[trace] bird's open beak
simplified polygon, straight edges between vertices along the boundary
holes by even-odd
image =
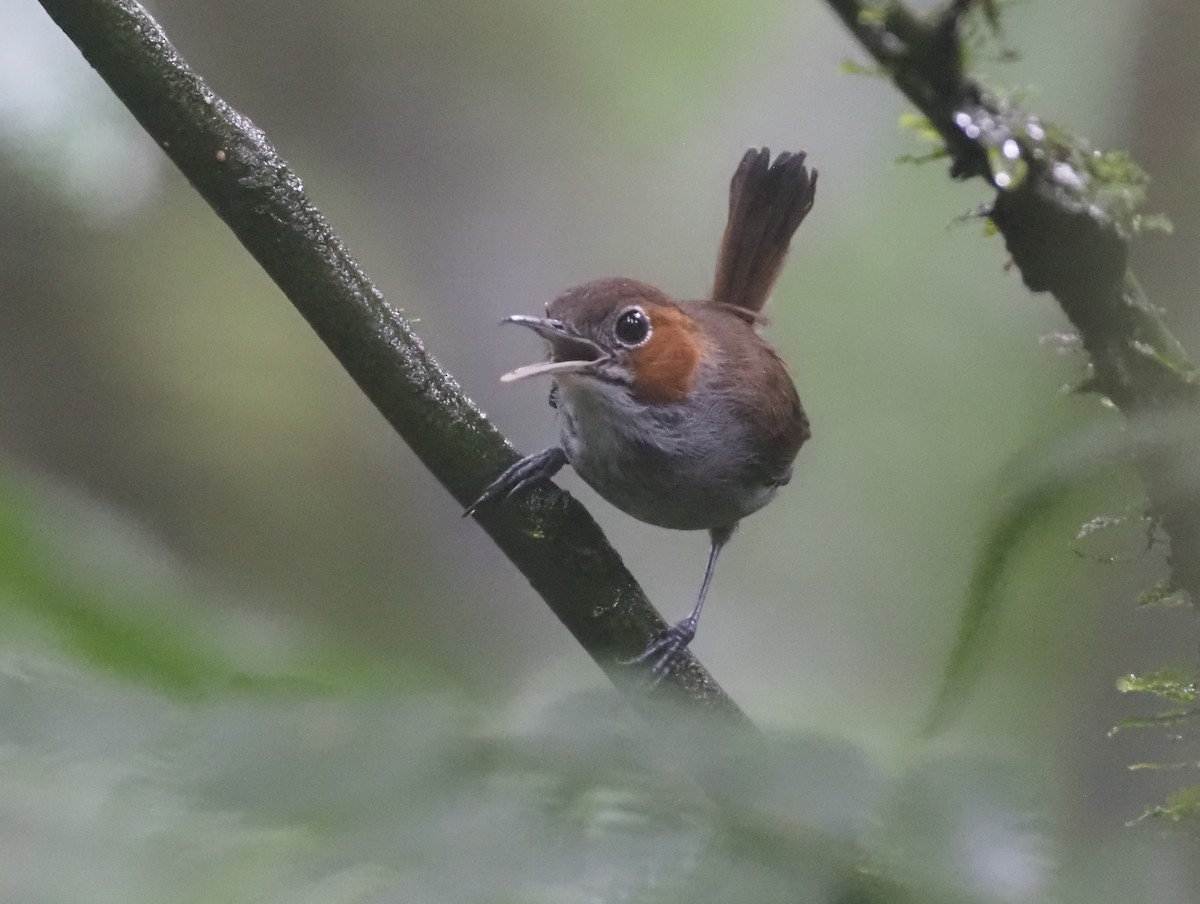
[[[525,315],[514,315],[503,319],[503,323],[515,323],[529,328],[546,340],[550,348],[550,360],[517,368],[501,376],[502,382],[510,382],[544,374],[567,373],[576,373],[590,369],[610,356],[597,344],[573,332],[562,321]]]

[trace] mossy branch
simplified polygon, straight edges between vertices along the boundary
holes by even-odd
[[[1127,265],[1129,242],[1145,223],[1135,211],[1144,191],[1145,177],[1124,155],[1095,153],[1087,145],[984,88],[965,73],[962,19],[977,4],[995,25],[995,0],[955,0],[937,14],[920,18],[897,1],[827,0],[828,4],[899,89],[917,107],[944,144],[954,178],[985,178],[997,193],[986,214],[1004,238],[1012,260],[1031,292],[1051,292],[1077,330],[1093,370],[1086,387],[1108,398],[1131,420],[1172,410],[1184,418],[1200,418],[1200,378],[1182,348],[1163,324],[1158,310],[1147,301]],[[1172,583],[1200,602],[1200,494],[1185,451],[1147,442],[1134,454],[1147,494],[1150,513],[1170,538]]]
[[[40,0],[48,13],[298,310],[362,390],[439,481],[464,505],[517,456],[513,449],[426,350],[406,319],[387,303],[304,192],[301,182],[254,124],[218,96],[190,69],[155,20],[134,0]],[[566,493],[550,486],[522,499],[487,507],[477,520],[613,682],[636,699],[643,699],[645,672],[618,663],[638,653],[664,624],[587,511]],[[663,684],[689,703],[743,720],[742,712],[690,654],[679,662]]]

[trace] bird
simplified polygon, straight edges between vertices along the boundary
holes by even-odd
[[[525,326],[546,341],[548,360],[518,368],[500,378],[507,383],[544,375],[552,377],[550,400],[559,426],[560,444],[520,459],[485,487],[463,516],[550,478],[568,463],[607,502],[640,521],[668,529],[709,532],[709,553],[700,589],[688,615],[655,638],[627,664],[646,664],[659,681],[694,638],[719,555],[742,519],[764,507],[791,478],[795,457],[812,432],[787,365],[758,331],[766,323],[761,313],[782,269],[792,238],[814,204],[818,172],[806,166],[806,153],[781,152],[774,160],[766,147],[747,150],[730,181],[728,214],[708,300],[678,301],[648,283],[628,278],[601,278],[568,289],[546,305],[544,317],[516,314],[501,321]]]

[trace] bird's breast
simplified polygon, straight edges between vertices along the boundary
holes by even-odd
[[[644,522],[673,529],[695,530],[729,526],[768,503],[787,475],[762,476],[753,447],[752,425],[735,409],[699,396],[669,404],[640,404],[624,388],[578,377],[560,378],[558,414],[563,449],[576,472],[609,503]]]

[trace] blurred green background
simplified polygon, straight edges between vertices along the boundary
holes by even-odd
[[[977,546],[1019,462],[1115,415],[1059,388],[1083,376],[1083,359],[1054,339],[1069,327],[1050,298],[1030,296],[978,220],[955,221],[989,198],[982,184],[951,184],[943,164],[897,165],[920,141],[897,125],[907,106],[887,82],[842,74],[841,62],[864,58],[821,2],[417,0],[347,4],[162,0],[151,7],[185,57],[219,93],[264,129],[391,303],[406,311],[430,349],[521,450],[556,441],[543,386],[499,384],[498,375],[540,353],[532,339],[496,327],[503,314],[535,311],[567,285],[603,275],[637,276],[681,297],[701,297],[710,281],[730,172],[746,146],[808,150],[821,190],[773,300],[769,335],[790,363],[815,430],[786,492],[743,526],[721,563],[695,651],[734,698],[781,742],[781,762],[745,765],[746,808],[767,797],[796,804],[773,823],[795,853],[799,826],[866,846],[920,886],[990,901],[1195,902],[1200,865],[1194,843],[1127,823],[1191,775],[1126,770],[1130,762],[1196,760],[1195,748],[1154,732],[1107,734],[1126,715],[1151,708],[1115,692],[1116,676],[1195,660],[1195,622],[1190,610],[1137,610],[1136,594],[1165,574],[1161,551],[1143,552],[1134,530],[1091,547],[1073,542],[1080,524],[1095,515],[1137,513],[1140,491],[1129,472],[1077,489],[1030,533],[1005,584],[1005,612],[979,688],[945,735],[920,739],[920,722],[937,694]],[[0,899],[7,901],[824,900],[820,868],[776,886],[779,869],[740,869],[745,838],[673,786],[640,775],[601,675],[525,583],[396,438],[287,303],[32,0],[0,0],[0,802]],[[1013,66],[984,55],[976,67],[994,85],[1031,89],[1029,107],[1109,148],[1128,148],[1155,178],[1149,207],[1174,219],[1176,235],[1145,240],[1135,254],[1138,276],[1193,353],[1200,348],[1200,315],[1192,301],[1200,236],[1199,8],[1166,0],[1060,0],[1007,7],[1004,40],[1023,55]],[[567,471],[561,482],[586,502],[661,611],[673,621],[690,605],[706,552],[704,537],[649,528],[611,509]]]

